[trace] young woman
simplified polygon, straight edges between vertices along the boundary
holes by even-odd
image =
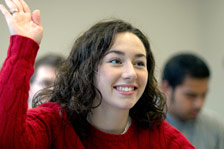
[[[164,98],[157,88],[157,84],[154,74],[154,70],[155,64],[148,40],[140,30],[121,20],[114,20],[99,22],[88,30],[76,40],[70,54],[65,62],[60,69],[59,74],[52,90],[46,89],[35,98],[36,104],[37,105],[49,98],[50,102],[42,104],[33,109],[27,111],[27,102],[29,87],[29,81],[33,71],[33,66],[42,36],[43,30],[40,20],[40,13],[37,9],[31,14],[28,5],[22,0],[5,0],[9,8],[9,12],[3,5],[0,5],[0,10],[4,15],[8,24],[11,33],[10,44],[7,57],[3,65],[0,75],[0,147],[7,148],[103,148],[194,148],[181,133],[164,121],[165,115],[164,111],[165,103]]]

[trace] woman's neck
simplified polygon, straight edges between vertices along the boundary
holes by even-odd
[[[112,134],[121,134],[123,133],[125,129],[128,124],[129,112],[129,110],[107,110],[105,111],[98,107],[98,108],[92,110],[92,112],[88,115],[87,119],[91,125],[92,125],[98,129],[104,132]],[[129,124],[130,126],[130,122],[129,120]]]

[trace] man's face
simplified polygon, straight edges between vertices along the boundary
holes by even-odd
[[[188,120],[195,119],[198,115],[200,111],[204,104],[207,91],[208,91],[208,78],[199,79],[197,78],[186,77],[181,85],[176,86],[176,88],[174,89],[170,87],[167,99],[168,109],[169,113],[176,118],[180,120]]]
[[[36,75],[33,81],[30,86],[29,96],[29,108],[31,108],[31,102],[30,98],[31,100],[35,94],[36,93],[42,89],[47,87],[51,85],[52,85],[55,80],[56,76],[56,72],[57,73],[55,68],[51,66],[46,65],[42,65],[38,67],[36,71],[37,71]]]

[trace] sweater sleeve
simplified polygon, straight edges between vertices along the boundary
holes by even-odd
[[[36,42],[29,38],[17,35],[10,36],[10,43],[7,55],[7,57],[4,62],[2,68],[0,72],[0,148],[18,148],[23,147],[22,144],[28,135],[31,136],[34,134],[31,132],[27,132],[28,126],[26,122],[27,104],[28,95],[29,87],[29,81],[32,74],[34,70],[33,67],[39,46]],[[29,142],[31,144],[35,142]]]
[[[28,149],[33,148],[31,149],[58,148],[74,148],[83,149],[84,147],[81,141],[70,123],[67,119],[67,116],[65,111],[61,109],[60,105],[53,103],[47,103],[42,105],[38,107],[27,111],[28,104],[27,102],[28,98],[29,86],[30,78],[34,71],[33,67],[39,46],[36,42],[29,38],[17,35],[15,35],[10,37],[10,45],[8,50],[7,57],[0,72],[0,149],[6,149],[11,148]]]

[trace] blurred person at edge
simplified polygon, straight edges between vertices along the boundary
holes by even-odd
[[[64,57],[56,54],[47,54],[40,58],[35,62],[34,71],[34,73],[31,78],[30,83],[30,87],[28,103],[28,108],[32,108],[32,100],[35,94],[39,91],[47,87],[48,87],[52,86],[56,78],[57,73],[60,66],[63,62],[65,59]]]
[[[163,70],[162,79],[162,88],[167,97],[167,101],[168,111],[166,120],[172,125],[182,132],[195,147],[201,149],[224,149],[224,125],[222,121],[208,110],[202,110],[209,87],[210,71],[208,66],[203,59],[196,55],[191,53],[179,53],[168,60]]]

